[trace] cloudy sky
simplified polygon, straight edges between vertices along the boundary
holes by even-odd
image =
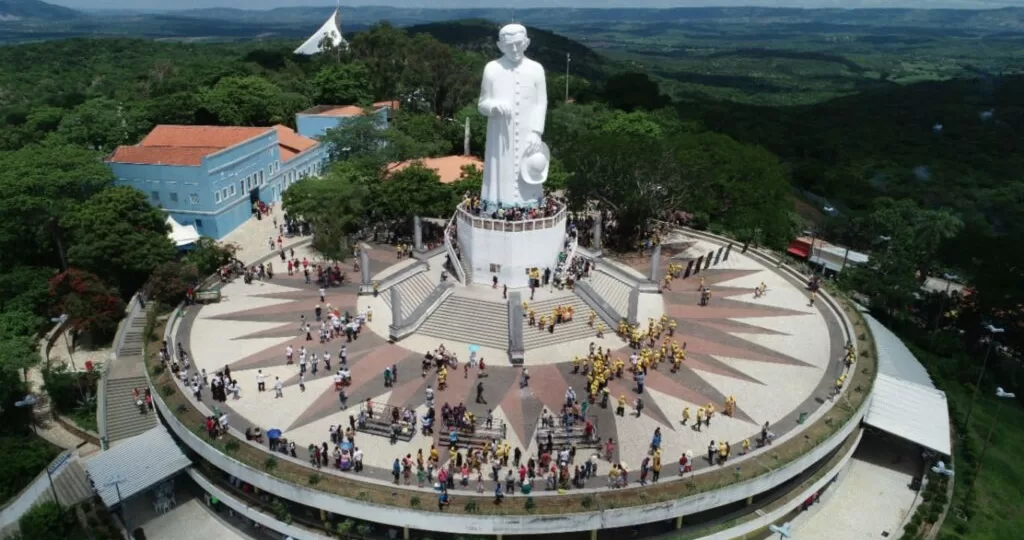
[[[1024,0],[341,0],[341,5],[381,5],[422,8],[486,8],[515,6],[519,8],[536,7],[597,7],[602,8],[643,7],[664,8],[668,7],[729,6],[796,7],[812,8],[829,7],[835,8],[876,7],[954,8],[994,8],[1012,6],[1024,7]],[[127,3],[122,0],[48,0],[52,3],[80,9],[106,8],[167,9],[187,9],[213,7],[229,7],[253,9],[318,5],[335,5],[335,0],[137,0]]]

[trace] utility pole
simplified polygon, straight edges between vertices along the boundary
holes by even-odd
[[[567,52],[566,57],[566,66],[565,89],[565,102],[568,103],[569,101],[569,78],[570,68],[571,54]]]

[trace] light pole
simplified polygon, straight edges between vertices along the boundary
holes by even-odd
[[[964,499],[969,501],[979,477],[985,455],[996,427],[998,425],[999,415],[1002,406],[1003,400],[1016,398],[1015,393],[1006,392],[1000,387],[995,391],[995,396],[998,400],[997,405],[990,428],[976,466],[975,473]]]
[[[38,436],[38,432],[35,423],[33,408],[38,403],[38,398],[30,393],[23,400],[15,401],[15,406],[19,408],[28,408],[30,412],[30,422],[34,433]]]
[[[67,332],[62,330],[62,332],[70,360],[72,365],[73,370],[77,372],[77,368],[74,361],[73,356],[73,352],[70,344],[67,337]],[[68,318],[68,314],[61,314],[59,317],[51,318],[51,322],[58,324],[62,326],[65,324]]]
[[[120,508],[122,521],[129,538],[133,538],[125,506],[123,502],[119,488],[119,484],[125,482],[126,478],[121,474],[110,479],[105,485],[105,487],[114,487],[118,496],[118,505]]]
[[[565,90],[565,102],[568,103],[569,101],[569,76],[570,68],[571,54],[567,52],[566,59],[566,67]]]
[[[983,326],[990,333],[988,347],[983,360],[983,365],[974,389],[968,411],[964,423],[965,434],[969,427],[969,422],[977,396],[978,390],[982,382],[983,377],[987,367],[987,363],[991,352],[994,339],[994,335],[1004,333],[1005,329],[990,324]]]

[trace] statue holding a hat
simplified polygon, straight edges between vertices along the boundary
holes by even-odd
[[[478,106],[480,113],[488,118],[481,199],[488,207],[528,207],[537,205],[543,197],[543,184],[547,177],[550,160],[549,148],[541,139],[544,131],[547,102],[545,74],[542,65],[524,56],[529,43],[525,27],[519,24],[508,24],[499,31],[498,47],[503,53],[502,58],[489,62],[485,67]]]

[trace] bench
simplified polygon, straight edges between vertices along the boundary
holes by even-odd
[[[391,426],[392,420],[392,409],[396,409],[395,406],[376,404],[373,408],[371,417],[366,420],[365,424],[361,425],[357,423],[355,431],[383,437],[390,439],[392,432]],[[410,423],[399,421],[400,430],[397,437],[400,440],[408,442],[412,440],[418,427],[416,422]],[[361,412],[367,410],[365,402],[360,407]]]
[[[502,420],[494,423],[492,428],[489,429],[478,425],[473,432],[465,428],[457,428],[459,447],[489,445],[493,440],[504,441],[507,433],[507,426]],[[451,430],[447,426],[441,425],[439,431],[439,445],[445,447],[449,446],[449,439]]]
[[[553,428],[544,427],[537,429],[536,438],[539,446],[546,445],[549,432],[552,437],[552,442],[556,450],[568,446],[575,445],[577,449],[586,448],[592,448],[596,449],[601,447],[601,439],[599,434],[598,425],[596,417],[590,416],[589,418],[594,427],[592,436],[589,440],[585,437],[584,432],[585,422],[575,422],[571,428],[567,430],[564,426],[557,425]]]

